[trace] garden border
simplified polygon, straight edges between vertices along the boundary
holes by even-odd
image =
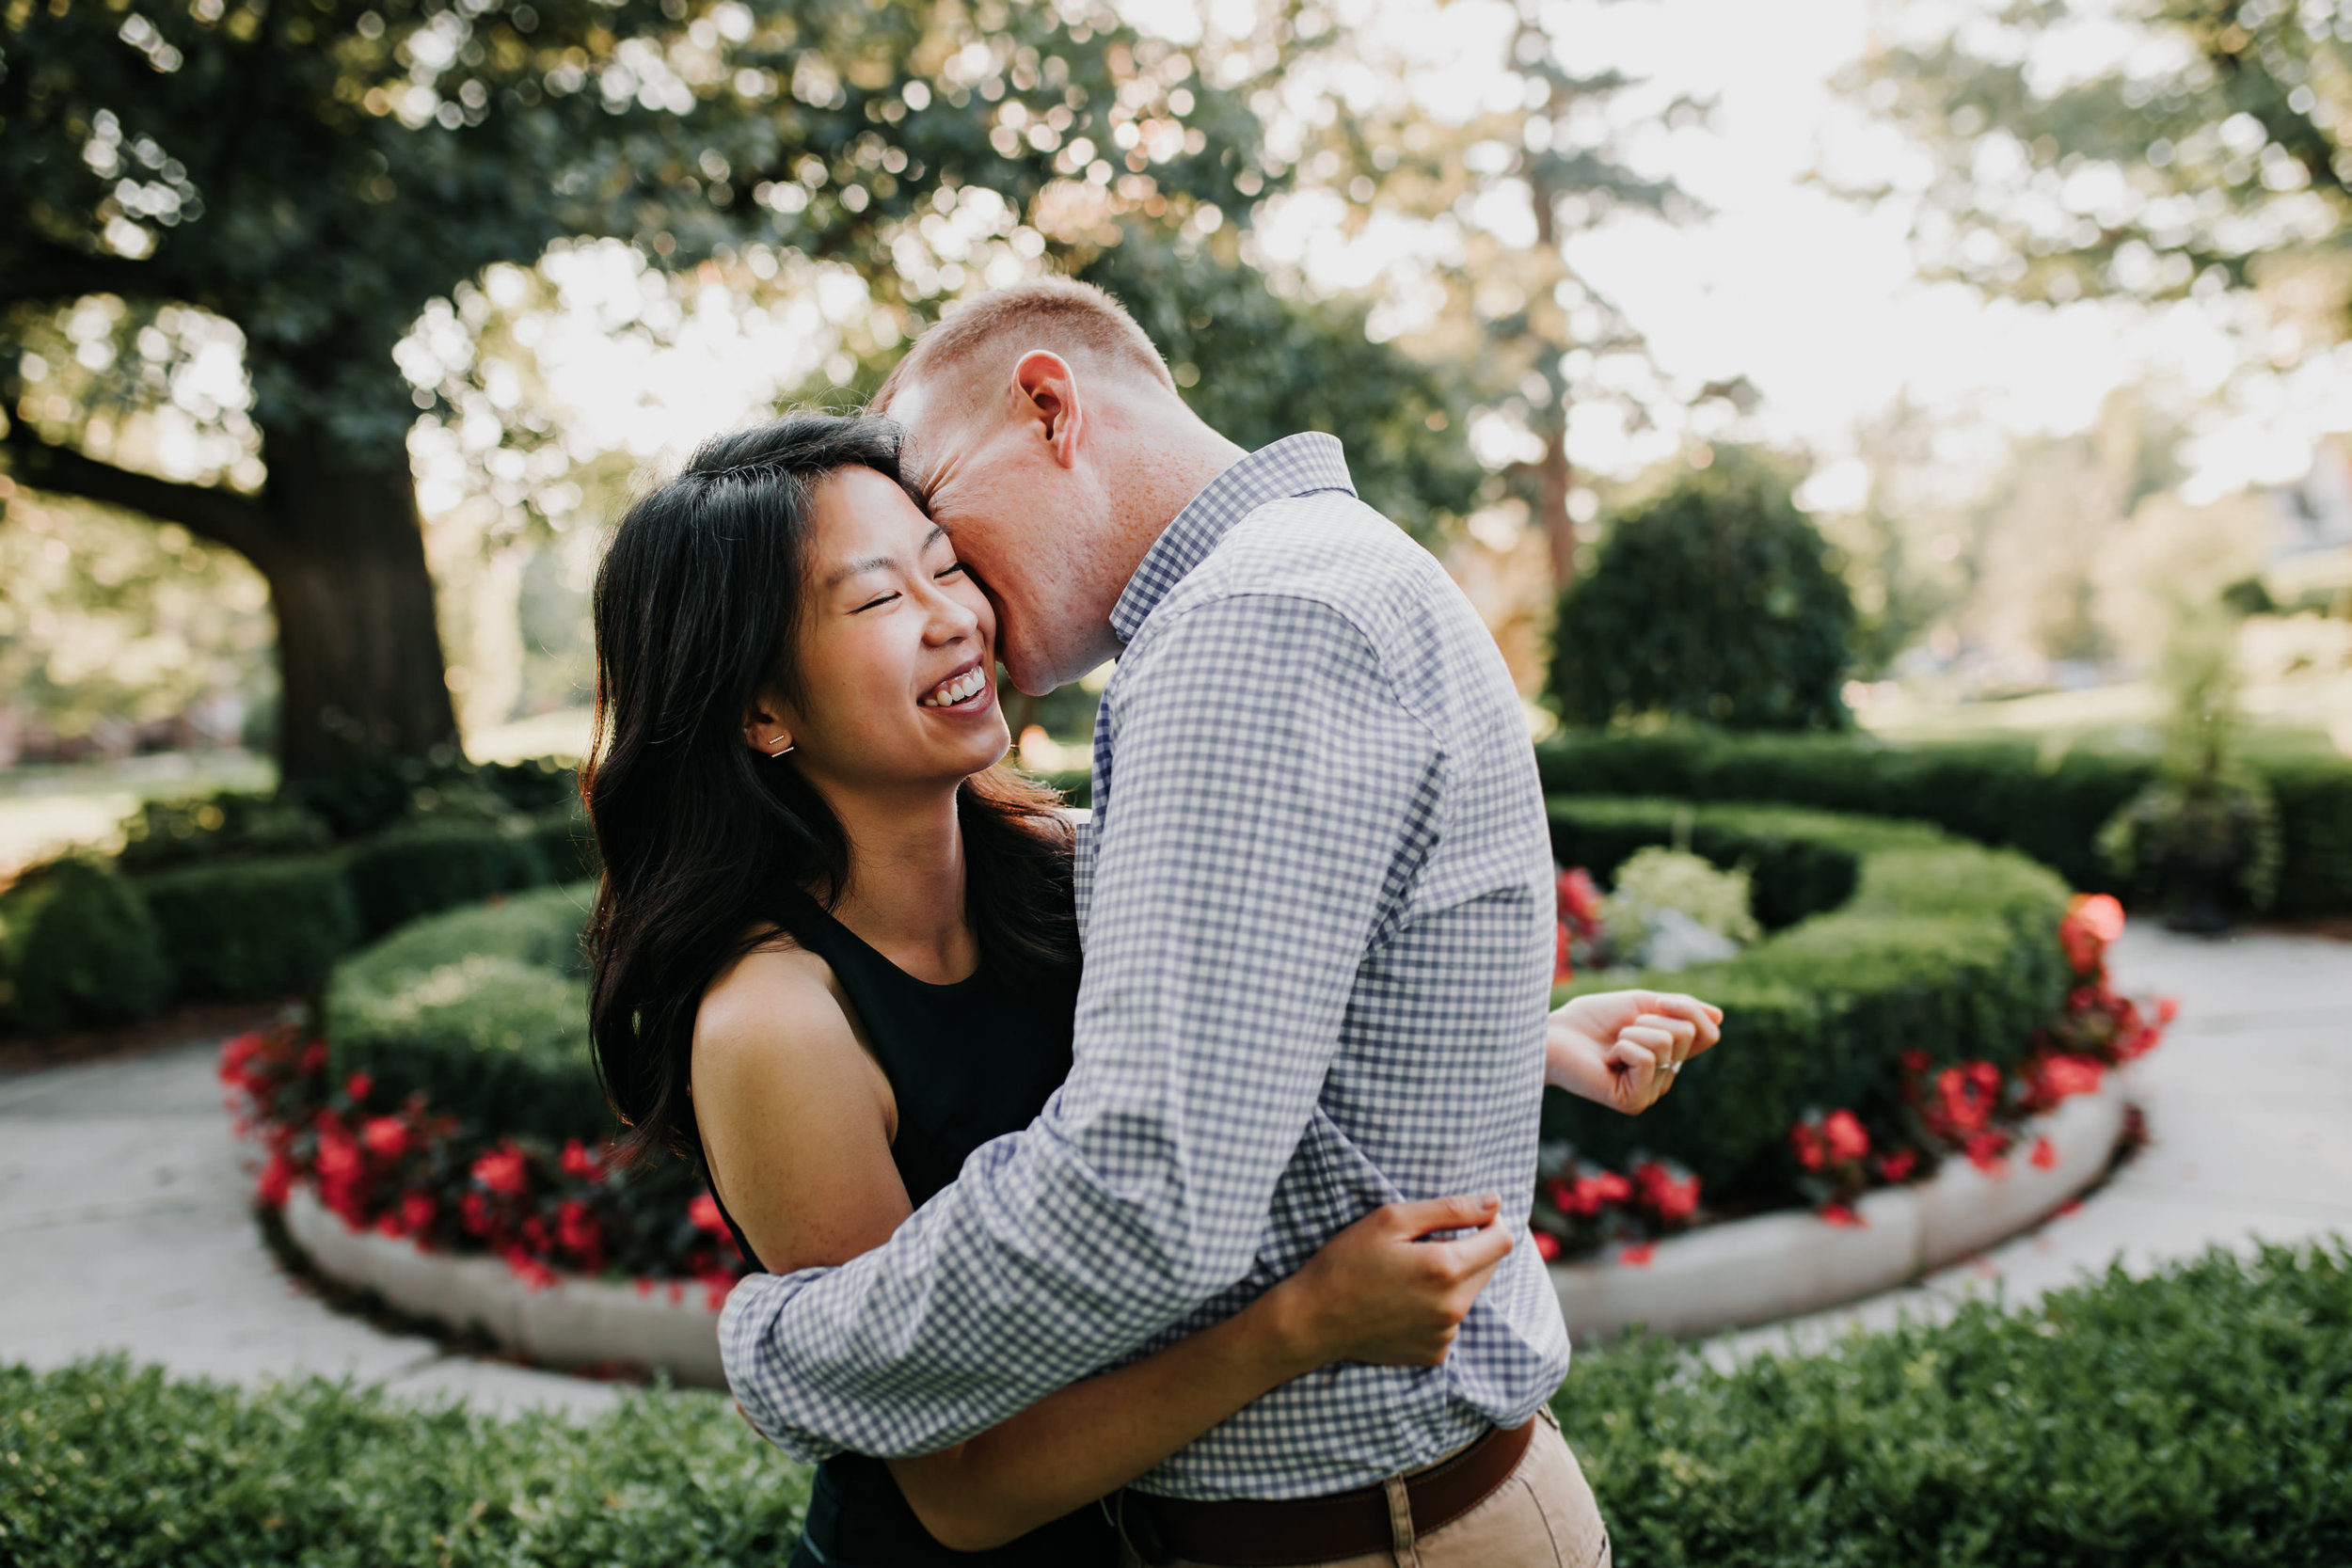
[[[1573,1338],[1580,1343],[1613,1338],[1638,1323],[1653,1333],[1686,1338],[1783,1321],[1887,1291],[2032,1227],[2104,1177],[2126,1131],[2131,1096],[2124,1069],[2109,1069],[2100,1089],[2071,1098],[2018,1128],[2019,1150],[2045,1137],[2057,1158],[2046,1170],[2012,1155],[1987,1170],[1955,1158],[1922,1181],[1871,1191],[1852,1204],[1859,1225],[1835,1226],[1810,1211],[1779,1211],[1702,1228],[1657,1243],[1645,1266],[1599,1259],[1550,1264],[1549,1274]]]
[[[1868,1193],[1854,1205],[1860,1226],[1834,1226],[1813,1212],[1782,1211],[1713,1226],[1656,1243],[1649,1264],[1593,1261],[1549,1265],[1561,1309],[1578,1342],[1612,1338],[1637,1323],[1657,1333],[1684,1338],[1780,1321],[1889,1290],[2031,1227],[2102,1178],[2125,1131],[2130,1094],[2121,1073],[2111,1073],[2099,1090],[2073,1098],[2019,1129],[2021,1148],[2046,1137],[2058,1158],[2048,1170],[2013,1157],[1990,1172],[1955,1159],[1924,1181]],[[322,1275],[373,1291],[405,1312],[455,1331],[473,1330],[543,1366],[664,1371],[681,1385],[724,1387],[709,1288],[692,1283],[650,1289],[568,1276],[534,1289],[497,1258],[426,1252],[406,1239],[352,1230],[305,1185],[297,1185],[283,1207],[287,1233]]]
[[[459,1334],[471,1329],[536,1364],[564,1370],[665,1372],[677,1384],[724,1388],[710,1288],[698,1282],[654,1282],[650,1289],[569,1275],[534,1288],[497,1257],[428,1252],[406,1239],[351,1229],[307,1184],[295,1185],[281,1211],[287,1234],[318,1272],[331,1280],[373,1291],[400,1311]]]

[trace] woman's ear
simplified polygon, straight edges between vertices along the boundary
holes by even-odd
[[[772,757],[784,755],[795,749],[791,723],[781,704],[764,696],[753,704],[746,712],[743,729],[746,743],[755,752]]]

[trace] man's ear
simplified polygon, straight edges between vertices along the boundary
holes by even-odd
[[[1085,434],[1084,411],[1074,373],[1067,362],[1048,350],[1030,350],[1018,360],[1012,375],[1017,414],[1035,424],[1059,467],[1074,468]]]

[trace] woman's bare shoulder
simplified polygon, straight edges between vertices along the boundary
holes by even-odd
[[[771,933],[721,972],[706,990],[696,1012],[691,1043],[697,1078],[707,1069],[722,1075],[812,1051],[824,1054],[839,1045],[857,1050],[846,1007],[827,964],[787,934]]]

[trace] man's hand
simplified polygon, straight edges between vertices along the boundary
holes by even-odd
[[[1671,1088],[1684,1062],[1712,1047],[1720,1038],[1721,1009],[1684,994],[1627,990],[1588,994],[1571,1001],[1549,1015],[1546,1038],[1547,1083],[1632,1116],[1645,1111]]]

